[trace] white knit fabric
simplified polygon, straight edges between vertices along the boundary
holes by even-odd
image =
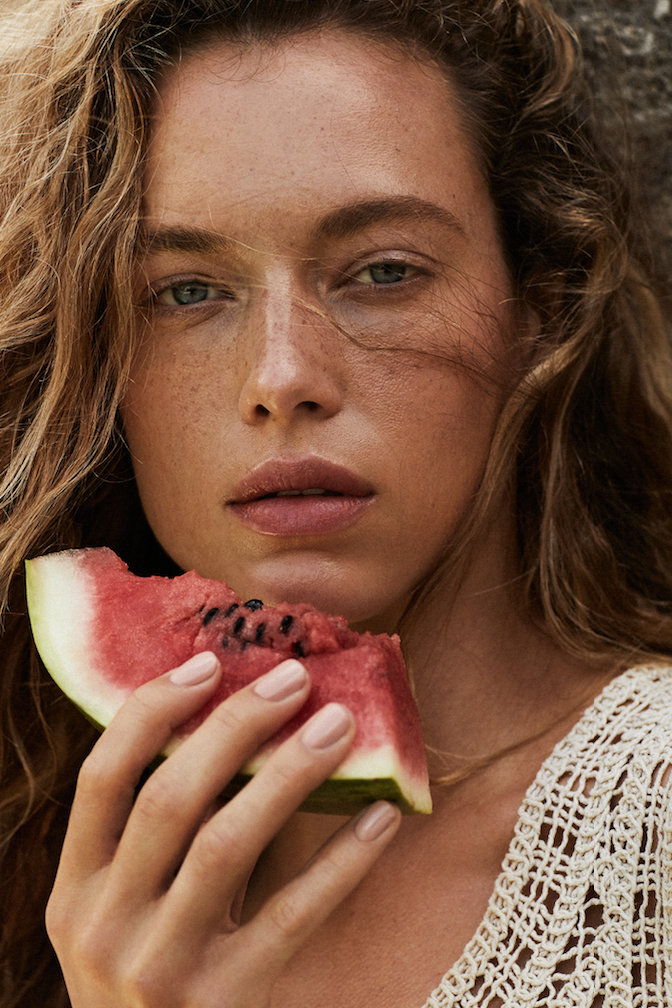
[[[672,669],[639,667],[614,679],[542,766],[521,807],[515,834],[481,925],[461,957],[427,1001],[424,1008],[521,1008],[525,1006],[578,1006],[588,1008],[672,1008]]]

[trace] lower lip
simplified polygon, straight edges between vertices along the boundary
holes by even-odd
[[[364,497],[326,496],[298,496],[266,498],[242,504],[230,504],[229,508],[243,525],[255,531],[268,534],[289,536],[298,535],[314,535],[342,530],[354,523],[375,498],[373,494]]]

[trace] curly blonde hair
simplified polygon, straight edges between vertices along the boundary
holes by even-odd
[[[23,599],[22,564],[27,556],[69,546],[110,544],[139,573],[171,573],[174,567],[153,539],[140,506],[117,417],[137,337],[131,285],[140,214],[142,166],[157,78],[183,54],[218,36],[247,44],[335,25],[372,37],[443,66],[462,96],[463,116],[490,184],[518,296],[537,310],[542,326],[530,350],[531,365],[508,397],[469,529],[416,592],[415,607],[463,554],[504,490],[515,493],[521,557],[528,603],[562,647],[584,656],[672,655],[672,371],[670,340],[656,297],[636,260],[637,238],[628,216],[627,189],[616,167],[592,140],[574,37],[565,25],[539,0],[25,0],[0,21],[0,351],[2,355],[0,589],[5,611],[0,712],[0,838],[2,923],[0,993],[2,1008],[68,1001],[41,924],[78,767],[94,734],[45,676],[31,646]]]

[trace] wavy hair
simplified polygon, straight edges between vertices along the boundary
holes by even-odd
[[[174,573],[174,567],[155,542],[142,513],[116,415],[138,336],[131,288],[141,202],[141,173],[157,79],[183,54],[219,36],[246,44],[336,25],[385,42],[444,67],[461,97],[463,118],[490,184],[518,297],[534,307],[542,322],[523,375],[505,405],[469,528],[417,592],[408,616],[465,553],[503,492],[514,493],[527,603],[563,647],[583,657],[672,655],[672,366],[669,336],[655,296],[641,269],[623,177],[592,137],[574,36],[539,0],[26,0],[0,19],[0,356],[2,362],[0,592],[5,611],[0,706],[0,840],[2,924],[0,990],[1,1008],[68,1002],[42,923],[77,771],[95,734],[45,676],[32,647],[23,598],[22,565],[25,557],[63,547],[108,544],[138,573]]]

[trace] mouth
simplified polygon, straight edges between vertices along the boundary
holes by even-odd
[[[370,483],[343,466],[315,456],[301,458],[268,460],[251,471],[235,488],[226,506],[242,524],[259,532],[275,535],[312,535],[340,530],[352,524],[376,498],[375,490]]]
[[[342,494],[320,488],[309,488],[302,490],[293,489],[291,490],[282,490],[267,495],[261,499],[303,496],[343,496]]]
[[[374,488],[369,482],[345,467],[317,456],[285,459],[279,458],[266,460],[248,473],[234,488],[229,504],[243,504],[256,500],[289,497],[309,497],[334,496],[364,498],[374,494]]]

